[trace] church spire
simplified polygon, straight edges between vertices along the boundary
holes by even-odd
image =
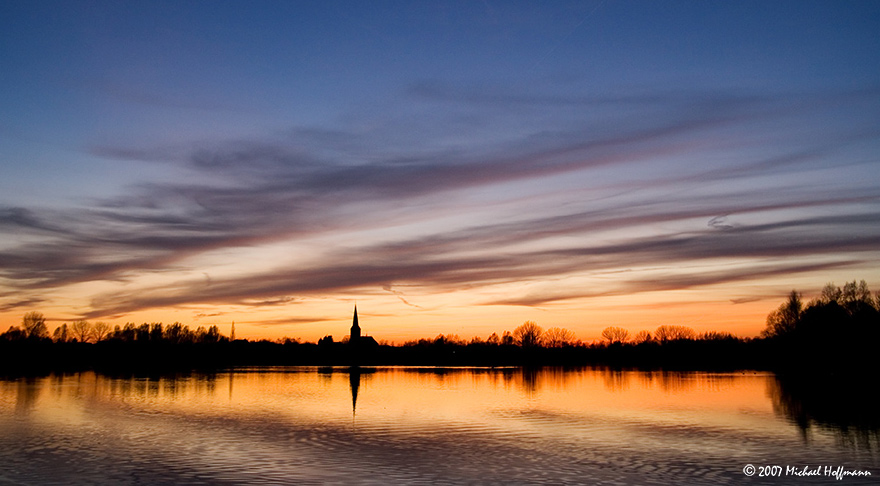
[[[361,335],[361,330],[358,324],[357,307],[355,303],[353,318],[353,323],[351,327],[350,338],[349,337],[350,342],[354,342],[360,339]]]

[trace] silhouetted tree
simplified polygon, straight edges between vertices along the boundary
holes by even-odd
[[[702,334],[698,337],[700,340],[709,341],[726,341],[737,340],[736,336],[731,333],[722,331],[709,331]]]
[[[629,331],[623,328],[610,326],[604,329],[601,334],[602,338],[608,341],[608,344],[618,344],[623,343],[627,340],[629,335]]]
[[[323,347],[327,347],[332,346],[334,342],[333,339],[332,335],[327,335],[318,340],[318,345]]]
[[[33,339],[40,339],[48,337],[49,333],[45,322],[45,318],[43,314],[39,312],[33,311],[25,314],[22,319],[22,329],[26,338]]]
[[[573,331],[567,329],[556,327],[552,327],[543,333],[543,343],[546,347],[553,348],[560,348],[573,345],[575,339],[575,335]]]
[[[779,308],[768,315],[766,327],[761,336],[773,338],[788,335],[794,331],[801,317],[803,310],[803,305],[801,299],[801,294],[795,290],[791,290],[787,300]],[[823,296],[825,292],[823,289]]]
[[[185,341],[185,338],[188,330],[179,322],[175,322],[164,329],[163,333],[164,339],[173,344],[179,344]]]
[[[646,330],[642,330],[635,335],[633,339],[633,343],[638,344],[644,343],[652,341],[652,337],[650,332]]]
[[[495,333],[494,332],[486,339],[486,344],[491,345],[499,345],[501,344],[501,340],[499,336]]]
[[[66,342],[70,340],[71,334],[66,323],[65,323],[55,329],[52,337],[53,341],[58,342]]]
[[[208,343],[215,343],[219,342],[221,336],[217,325],[213,325],[208,327],[202,337],[201,342]],[[294,342],[298,342],[297,339],[286,338],[285,343]]]
[[[72,338],[80,342],[86,342],[90,339],[91,335],[91,326],[89,322],[84,320],[78,320],[71,324],[70,331]]]
[[[799,315],[797,320],[786,333],[769,335],[771,337],[797,337],[799,341],[825,341],[825,344],[830,344],[828,340],[835,340],[844,335],[847,340],[852,338],[849,327],[851,317],[845,308],[837,301],[823,302],[813,302]]]
[[[98,321],[92,325],[92,334],[95,342],[99,342],[104,340],[110,332],[110,325],[102,321]]]
[[[164,332],[162,323],[152,323],[150,326],[149,340],[152,342],[160,342],[164,340]]]
[[[139,342],[148,342],[150,337],[150,324],[146,323],[143,323],[135,328],[135,340]]]
[[[516,344],[516,342],[513,335],[508,331],[504,331],[501,337],[501,345],[512,345]]]
[[[197,343],[202,342],[202,340],[207,331],[204,326],[198,326],[191,334],[191,342]],[[188,328],[187,329],[188,332]]]
[[[433,344],[437,346],[454,345],[465,345],[464,341],[456,334],[448,334],[446,335],[440,334],[433,339]]]
[[[655,329],[654,335],[656,340],[661,343],[664,343],[673,339],[672,334],[673,334],[672,330],[673,326],[667,325],[662,325]]]
[[[18,341],[26,338],[26,334],[20,327],[16,326],[10,326],[7,331],[0,335],[0,339],[7,341]]]
[[[673,339],[678,340],[691,340],[696,339],[697,335],[694,329],[686,326],[672,326],[673,331],[672,333]]]
[[[126,342],[131,342],[135,341],[136,333],[136,328],[134,323],[129,322],[124,325],[119,334],[120,339]]]
[[[873,299],[867,284],[865,280],[861,280],[858,284],[855,280],[845,284],[841,292],[841,305],[851,314],[856,314],[862,311],[875,308]]]
[[[513,334],[516,344],[526,348],[538,346],[541,342],[541,337],[544,330],[533,321],[526,321],[514,330]]]
[[[686,340],[694,339],[696,336],[696,332],[690,327],[675,325],[660,325],[655,331],[655,336],[656,340],[662,343],[669,341]]]
[[[841,298],[842,294],[841,289],[832,283],[827,283],[823,288],[820,295],[819,301],[824,304],[835,303],[839,302]]]

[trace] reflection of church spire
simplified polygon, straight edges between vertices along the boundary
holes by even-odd
[[[354,417],[356,410],[356,405],[358,390],[360,383],[360,371],[357,367],[353,367],[349,369],[350,373],[350,385],[352,397],[352,413]]]

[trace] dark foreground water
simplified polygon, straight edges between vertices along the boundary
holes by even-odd
[[[710,373],[626,372],[588,369],[572,370],[469,369],[461,370],[384,368],[351,373],[348,369],[286,368],[229,373],[149,378],[116,378],[87,373],[39,378],[0,379],[0,485],[135,484],[353,484],[880,484],[880,414],[852,382],[835,388],[835,380],[782,380],[769,373]],[[873,476],[834,476],[836,470]]]

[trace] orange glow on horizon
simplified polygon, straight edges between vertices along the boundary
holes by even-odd
[[[621,327],[630,331],[631,336],[642,330],[653,332],[659,325],[681,325],[690,327],[699,333],[710,331],[730,332],[740,337],[755,337],[763,328],[767,314],[777,307],[782,298],[765,299],[738,304],[729,301],[652,301],[626,304],[627,298],[594,299],[584,304],[561,303],[538,307],[512,306],[485,306],[416,308],[404,305],[398,299],[359,297],[358,302],[360,324],[365,334],[390,343],[401,344],[406,341],[443,335],[456,335],[466,340],[476,337],[485,339],[493,333],[512,331],[526,320],[536,321],[542,328],[560,327],[573,331],[577,338],[585,342],[599,341],[602,329],[609,326]],[[217,325],[223,335],[229,336],[234,321],[236,338],[249,340],[292,338],[314,343],[323,336],[332,335],[337,341],[348,335],[354,299],[316,300],[270,309],[240,309],[220,305],[189,308],[153,309],[132,313],[121,318],[91,319],[121,326],[130,322],[135,324],[160,322],[166,325],[179,322],[193,328]],[[45,314],[50,332],[62,324],[77,320],[69,310],[59,307],[44,306],[33,308]],[[7,312],[0,315],[3,329],[20,324],[23,312]]]
[[[602,329],[612,326],[628,329],[631,337],[643,329],[652,333],[660,325],[688,326],[698,333],[729,332],[740,338],[755,337],[764,329],[767,315],[779,307],[792,287],[801,291],[805,303],[818,295],[823,281],[847,282],[846,278],[827,279],[805,276],[791,285],[779,285],[769,281],[751,281],[732,286],[658,291],[558,300],[532,306],[521,305],[485,304],[497,299],[501,290],[524,292],[522,287],[511,286],[431,293],[408,289],[407,294],[378,290],[362,290],[348,295],[308,296],[270,301],[263,305],[238,305],[210,304],[146,309],[118,316],[87,319],[92,322],[103,321],[111,326],[160,322],[166,325],[179,322],[193,329],[217,325],[222,335],[229,336],[234,321],[236,338],[249,340],[294,338],[306,342],[315,342],[328,334],[338,341],[349,334],[352,312],[356,300],[362,331],[379,341],[394,344],[441,335],[455,335],[467,341],[513,330],[527,320],[535,322],[545,330],[554,327],[571,330],[576,338],[586,343],[600,341]],[[36,305],[31,308],[0,313],[0,329],[20,325],[22,317],[27,311],[38,311],[45,315],[50,334],[57,326],[80,319],[77,304],[78,295],[65,299],[58,296],[52,305]]]

